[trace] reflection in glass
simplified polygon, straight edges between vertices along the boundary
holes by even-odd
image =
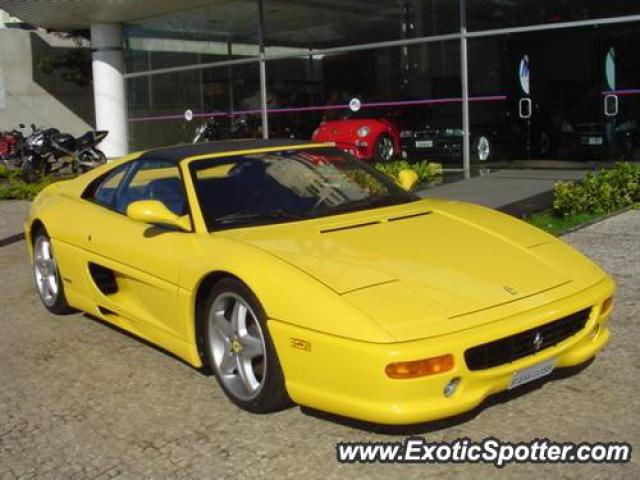
[[[130,143],[132,149],[144,149],[173,144],[192,142],[203,123],[212,123],[207,141],[231,138],[249,138],[261,136],[260,96],[258,62],[255,63],[175,72],[128,79]],[[192,111],[192,121],[185,120],[183,113],[188,109]]]
[[[553,1],[547,0],[466,0],[467,24],[469,30],[485,30],[543,24],[586,20],[639,14],[638,2],[634,0],[557,0]]]
[[[293,150],[191,162],[190,167],[200,208],[209,230],[215,230],[302,220],[393,205],[415,201],[418,197],[401,189],[391,179],[362,163],[332,148]]]
[[[459,30],[458,2],[449,0],[410,0],[404,1],[390,0],[309,0],[302,2],[294,2],[286,0],[264,0],[264,11],[266,38],[266,45],[274,49],[281,47],[305,49],[315,49],[413,38],[454,32]]]
[[[127,72],[133,72],[250,57],[259,54],[258,27],[258,4],[256,0],[229,0],[222,2],[217,2],[207,7],[192,9],[128,23],[125,27],[125,35],[127,39]]]

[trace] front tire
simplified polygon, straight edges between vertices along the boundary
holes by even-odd
[[[229,399],[242,409],[255,413],[266,413],[281,410],[292,404],[285,389],[284,375],[266,324],[266,315],[258,300],[248,287],[238,280],[229,277],[217,283],[208,296],[204,313],[204,341],[206,358],[222,389]]]
[[[106,163],[107,159],[106,155],[100,150],[95,148],[82,153],[79,159],[77,169],[81,173],[85,173],[97,167]]]
[[[539,137],[538,154],[542,159],[546,159],[551,153],[551,139],[549,134],[545,132],[542,132]]]
[[[34,240],[33,255],[33,270],[35,286],[39,296],[43,304],[50,312],[58,315],[62,315],[70,313],[74,311],[69,305],[65,296],[63,283],[54,254],[50,238],[44,231],[40,230],[36,235]]]
[[[95,155],[95,163],[96,163],[95,167],[100,166],[106,163],[107,162],[107,158],[105,153],[101,150],[94,147],[93,151]]]

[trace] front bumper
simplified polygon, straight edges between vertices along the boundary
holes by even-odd
[[[572,296],[480,327],[430,339],[392,344],[374,344],[355,341],[304,329],[276,320],[269,320],[269,326],[285,375],[288,393],[296,403],[339,415],[382,424],[409,424],[445,418],[471,410],[489,396],[507,388],[515,372],[554,358],[557,368],[579,365],[593,357],[608,341],[610,334],[607,324],[610,311],[600,312],[602,302],[613,294],[613,281],[605,279],[592,287]],[[471,371],[467,369],[463,353],[469,347],[514,334],[548,322],[551,315],[560,318],[590,306],[592,311],[583,330],[556,345],[510,363],[483,370]],[[385,375],[385,367],[392,362],[415,360],[449,354],[454,354],[455,364],[453,370],[440,374],[406,380],[392,380]],[[443,392],[446,384],[456,376],[461,380],[454,395],[446,397]],[[598,332],[592,335],[597,324]]]
[[[373,146],[370,140],[366,139],[362,139],[356,142],[358,143],[344,142],[336,142],[336,147],[352,155],[360,160],[367,161],[371,161],[373,158]]]
[[[408,158],[423,157],[451,158],[460,156],[462,151],[462,142],[460,138],[454,137],[435,137],[423,140],[421,141],[429,143],[423,143],[424,147],[418,147],[420,140],[413,137],[406,137],[401,140],[402,150]]]

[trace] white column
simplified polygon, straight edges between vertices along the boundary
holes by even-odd
[[[126,99],[126,88],[124,76],[124,55],[122,26],[118,24],[95,24],[91,26],[93,85],[94,95],[96,126],[97,130],[108,130],[109,134],[100,146],[108,158],[114,158],[128,154],[128,133]]]

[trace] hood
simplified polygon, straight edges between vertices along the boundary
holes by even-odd
[[[374,132],[389,126],[389,122],[383,119],[363,118],[361,119],[328,120],[321,123],[314,136],[323,139],[328,138],[339,143],[347,143],[352,142],[358,138],[357,131],[360,127],[368,126]]]
[[[513,218],[484,208],[456,203],[457,207],[448,211],[436,202],[420,201],[409,204],[336,217],[226,232],[282,259],[307,273],[370,314],[380,310],[374,304],[386,300],[416,304],[436,322],[518,300],[571,282],[571,276],[540,255],[535,247],[550,242],[559,242],[549,235]]]

